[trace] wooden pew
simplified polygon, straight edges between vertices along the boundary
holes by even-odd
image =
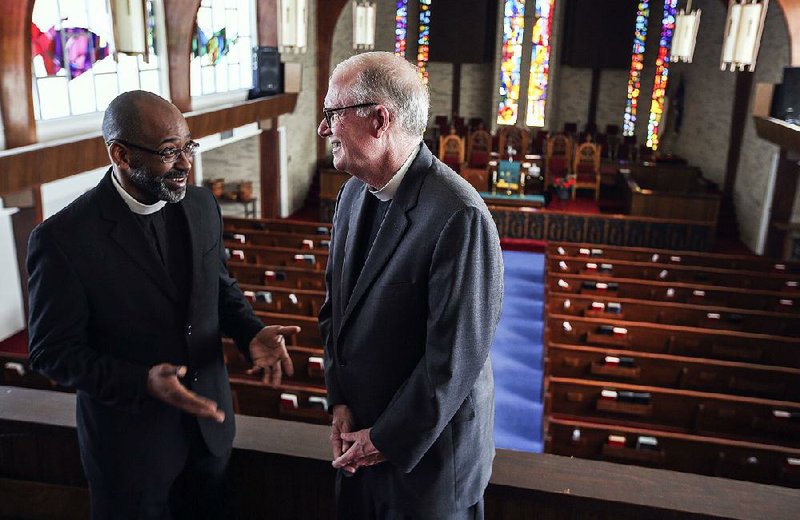
[[[255,285],[263,285],[271,287],[282,287],[309,290],[325,290],[324,272],[313,268],[305,268],[289,266],[250,264],[228,261],[227,267],[229,274],[242,284]]]
[[[800,294],[794,294],[783,291],[773,291],[715,286],[696,283],[688,283],[641,280],[630,278],[616,278],[612,279],[586,274],[576,275],[552,273],[546,275],[546,292],[555,292],[594,295],[611,295],[622,298],[639,299],[706,305],[781,312],[786,313],[800,313]]]
[[[546,268],[549,273],[570,274],[587,274],[599,277],[616,278],[627,278],[687,283],[700,283],[714,286],[737,287],[776,291],[784,291],[791,296],[800,296],[800,274],[792,273],[771,273],[679,265],[673,265],[623,260],[603,260],[561,256],[547,256]]]
[[[47,390],[64,390],[49,379],[30,368],[27,354],[24,353],[0,352],[0,385],[4,385]]]
[[[623,350],[669,354],[700,358],[717,359],[767,365],[800,368],[800,338],[795,338],[721,330],[602,319],[551,314],[545,320],[545,344],[556,343],[615,348]]]
[[[224,231],[247,230],[266,230],[283,232],[301,234],[324,235],[329,235],[333,224],[320,222],[311,222],[282,219],[249,219],[243,218],[225,217],[223,220]]]
[[[609,348],[571,344],[551,343],[547,346],[545,361],[545,373],[554,377],[630,383],[634,384],[765,398],[788,401],[800,401],[800,369],[770,366],[747,363]]]
[[[737,441],[721,438],[666,431],[607,424],[582,420],[551,418],[548,422],[545,440],[545,451],[549,453],[574,456],[582,458],[646,466],[719,477],[758,482],[765,484],[800,487],[800,450],[771,444]]]
[[[324,271],[328,261],[328,252],[321,250],[310,250],[288,248],[250,245],[226,240],[225,247],[229,260],[254,264],[302,267]]]
[[[330,235],[307,234],[303,234],[284,232],[276,232],[268,230],[237,230],[223,232],[223,239],[227,242],[238,242],[242,244],[247,244],[276,247],[284,247],[297,249],[322,250],[328,250],[330,242]]]
[[[591,258],[611,261],[616,260],[625,260],[641,262],[649,262],[673,265],[702,266],[729,269],[782,273],[800,273],[800,262],[789,262],[753,255],[740,255],[713,253],[699,253],[695,251],[683,251],[602,245],[582,243],[548,242],[545,253],[549,256],[565,256]]]
[[[587,295],[549,292],[546,303],[546,311],[561,314],[632,321],[740,331],[796,337],[800,337],[800,319],[794,314],[681,303],[610,297],[603,295]]]
[[[294,376],[284,376],[284,382],[308,386],[314,386],[321,390],[325,391],[324,372],[321,362],[323,352],[322,347],[286,346],[293,363],[294,371]],[[229,338],[223,338],[223,346],[226,366],[230,374],[255,380],[259,379],[248,375],[245,372],[252,367]]]
[[[800,449],[800,403],[659,387],[555,377],[551,376],[545,379],[545,413],[550,417],[598,422],[633,427],[645,427],[658,430],[716,436],[730,439],[781,445]]]
[[[232,340],[225,338],[223,344],[226,365],[228,369],[234,401],[235,412],[246,415],[287,419],[322,424],[329,424],[330,420],[327,410],[327,397],[322,366],[322,349],[318,347],[287,346],[294,368],[294,376],[284,376],[280,386],[273,388],[263,384],[258,376],[245,373],[251,366],[236,347]],[[295,395],[296,407],[291,398],[283,399],[281,394]]]
[[[326,293],[323,291],[298,289],[275,286],[268,286],[257,284],[240,284],[241,288],[255,310],[278,313],[295,314],[305,316],[316,317],[325,299]]]
[[[257,311],[256,312],[257,317],[266,325],[280,325],[287,326],[296,325],[302,328],[299,334],[292,336],[287,336],[286,341],[287,345],[300,345],[314,347],[322,347],[322,341],[317,318],[297,315]]]
[[[263,417],[268,417],[320,424],[330,424],[330,416],[327,410],[327,398],[325,390],[315,386],[290,384],[285,383],[276,388],[267,387],[261,381],[248,376],[231,375],[230,380],[235,413]]]

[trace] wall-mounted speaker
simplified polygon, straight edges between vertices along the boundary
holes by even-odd
[[[278,51],[277,47],[256,47],[253,53],[253,92],[251,92],[251,97],[274,95],[278,94],[282,92],[280,53]]]
[[[797,125],[800,118],[800,67],[785,67],[784,72],[783,83],[775,86],[770,113],[771,117],[783,120]]]

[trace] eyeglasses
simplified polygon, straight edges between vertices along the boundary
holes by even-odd
[[[151,149],[119,139],[112,139],[105,144],[109,145],[116,142],[135,149],[157,155],[159,156],[162,163],[172,163],[177,161],[180,154],[182,153],[189,161],[193,160],[195,153],[201,144],[191,140],[186,143],[182,148],[172,147],[168,147],[161,150],[155,150]]]
[[[378,105],[380,103],[372,102],[364,103],[335,108],[322,108],[324,118],[328,127],[332,129],[333,121],[333,116],[337,113],[348,109],[369,107]]]

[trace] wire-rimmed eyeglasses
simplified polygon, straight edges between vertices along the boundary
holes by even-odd
[[[380,103],[374,102],[369,102],[334,108],[324,108],[323,106],[322,112],[328,128],[332,128],[333,120],[333,116],[337,113],[349,109],[369,107],[378,105]]]
[[[189,160],[193,160],[195,153],[199,147],[201,145],[195,141],[190,140],[181,148],[173,147],[169,147],[159,150],[155,150],[145,147],[120,139],[112,139],[105,144],[109,145],[116,142],[135,149],[157,155],[159,156],[162,163],[172,163],[176,161],[181,153]]]

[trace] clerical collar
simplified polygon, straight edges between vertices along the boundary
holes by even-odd
[[[378,190],[374,190],[370,187],[368,191],[381,201],[387,201],[393,199],[395,194],[410,166],[420,150],[420,146],[416,146],[395,175],[390,179],[388,183]]]
[[[153,214],[161,210],[168,202],[161,200],[151,205],[142,204],[134,198],[122,187],[113,171],[111,173],[112,182],[115,188],[131,211],[136,214],[143,215],[148,215]]]

